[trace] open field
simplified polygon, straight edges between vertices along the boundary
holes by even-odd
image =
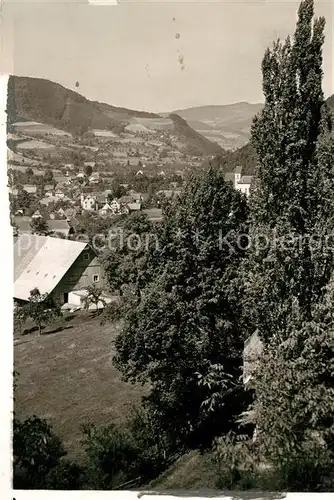
[[[16,130],[22,133],[31,134],[40,134],[42,135],[47,134],[51,134],[57,136],[63,136],[72,137],[69,133],[51,126],[47,124],[31,121],[25,122],[17,122],[12,125]]]
[[[54,324],[40,336],[34,332],[16,337],[14,348],[14,361],[15,369],[19,374],[16,395],[15,410],[19,418],[24,418],[35,414],[40,417],[45,418],[52,424],[56,433],[63,439],[70,456],[79,460],[82,452],[79,442],[82,436],[80,425],[88,421],[100,424],[123,421],[130,412],[133,404],[137,405],[144,390],[121,381],[120,374],[112,365],[113,341],[120,326],[112,324],[100,325],[100,317],[89,316],[85,311],[72,316],[68,316],[62,327]]]
[[[125,127],[125,131],[131,133],[131,132],[135,133],[139,132],[155,134],[158,133],[154,130],[150,129],[139,123],[134,123]]]
[[[173,127],[173,121],[169,118],[137,118],[136,116],[136,118],[132,120],[133,125],[135,123],[140,124],[149,129],[160,130],[171,130]]]
[[[30,140],[23,142],[19,143],[16,147],[19,149],[54,149],[54,146],[45,142],[40,141],[36,140]]]
[[[92,131],[96,137],[107,137],[115,138],[120,137],[115,133],[114,132],[107,130],[103,130],[95,129]]]

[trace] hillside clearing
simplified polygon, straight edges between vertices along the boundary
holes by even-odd
[[[56,433],[63,439],[70,457],[80,459],[82,452],[79,442],[82,436],[80,425],[89,421],[97,424],[118,423],[124,421],[125,417],[130,414],[132,405],[138,405],[144,390],[121,381],[120,373],[112,366],[113,341],[119,329],[119,325],[107,324],[100,326],[100,318],[88,316],[84,313],[80,313],[64,325],[62,332],[54,328],[40,336],[35,333],[19,336],[14,347],[14,361],[15,369],[19,374],[16,394],[15,409],[18,418],[25,418],[34,414],[49,421],[53,426]]]

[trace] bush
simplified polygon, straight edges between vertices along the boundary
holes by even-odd
[[[115,489],[119,487],[124,483],[136,478],[137,470],[138,452],[130,434],[117,428],[114,424],[103,426],[98,426],[91,424],[83,425],[84,438],[82,442],[87,456],[86,464],[85,487],[88,489]]]
[[[257,447],[246,435],[238,435],[233,432],[229,432],[228,434],[215,440],[213,448],[213,461],[219,477],[216,487],[220,489],[249,489],[253,487],[258,487],[259,479],[259,473],[258,469],[259,459]]]
[[[318,443],[312,440],[298,452],[294,450],[278,456],[273,460],[269,460],[266,452],[263,447],[260,439],[250,440],[245,436],[240,436],[230,433],[215,440],[213,451],[213,464],[216,469],[219,478],[216,485],[220,489],[236,489],[241,490],[253,488],[270,491],[334,491],[333,458],[326,449]]]
[[[115,425],[99,426],[88,424],[83,427],[84,436],[83,445],[86,452],[85,487],[89,489],[120,489],[124,487],[129,490],[129,482],[133,486],[145,484],[163,472],[171,462],[172,449],[166,437],[155,425],[154,419],[144,409],[136,410],[134,416],[121,428]]]
[[[134,410],[134,416],[128,422],[127,426],[131,434],[138,451],[138,472],[141,476],[143,480],[150,480],[157,476],[166,469],[170,462],[172,454],[175,450],[171,442],[168,437],[158,425],[158,423],[152,414],[143,408]]]
[[[43,488],[47,489],[56,490],[78,490],[82,489],[82,485],[84,478],[85,470],[81,467],[63,458],[54,468],[52,468],[46,476],[43,482]]]
[[[325,448],[318,444],[310,444],[304,447],[299,453],[292,453],[283,458],[276,464],[277,484],[278,489],[286,489],[290,491],[313,491],[317,492],[324,491],[334,491],[334,463],[333,458]]]
[[[60,459],[65,456],[66,452],[60,439],[53,432],[48,423],[44,420],[34,416],[23,421],[14,420],[13,427],[13,478],[14,488],[25,489],[35,489],[44,487],[44,479],[49,472],[60,463]]]

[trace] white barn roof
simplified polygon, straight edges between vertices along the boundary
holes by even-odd
[[[17,238],[14,247],[14,298],[24,300],[28,300],[32,289],[37,287],[41,294],[47,293],[51,293],[81,253],[87,247],[87,243],[78,242],[56,238],[43,236],[23,234]]]

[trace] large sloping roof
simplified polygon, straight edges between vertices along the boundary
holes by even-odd
[[[21,234],[16,240],[14,247],[14,283],[21,274],[22,274],[32,260],[40,249],[45,243],[48,237],[44,236],[40,236],[29,234]]]
[[[18,237],[14,245],[14,297],[23,300],[28,300],[32,289],[37,287],[41,294],[47,293],[51,293],[87,245],[86,243],[67,240],[57,238],[26,234]]]

